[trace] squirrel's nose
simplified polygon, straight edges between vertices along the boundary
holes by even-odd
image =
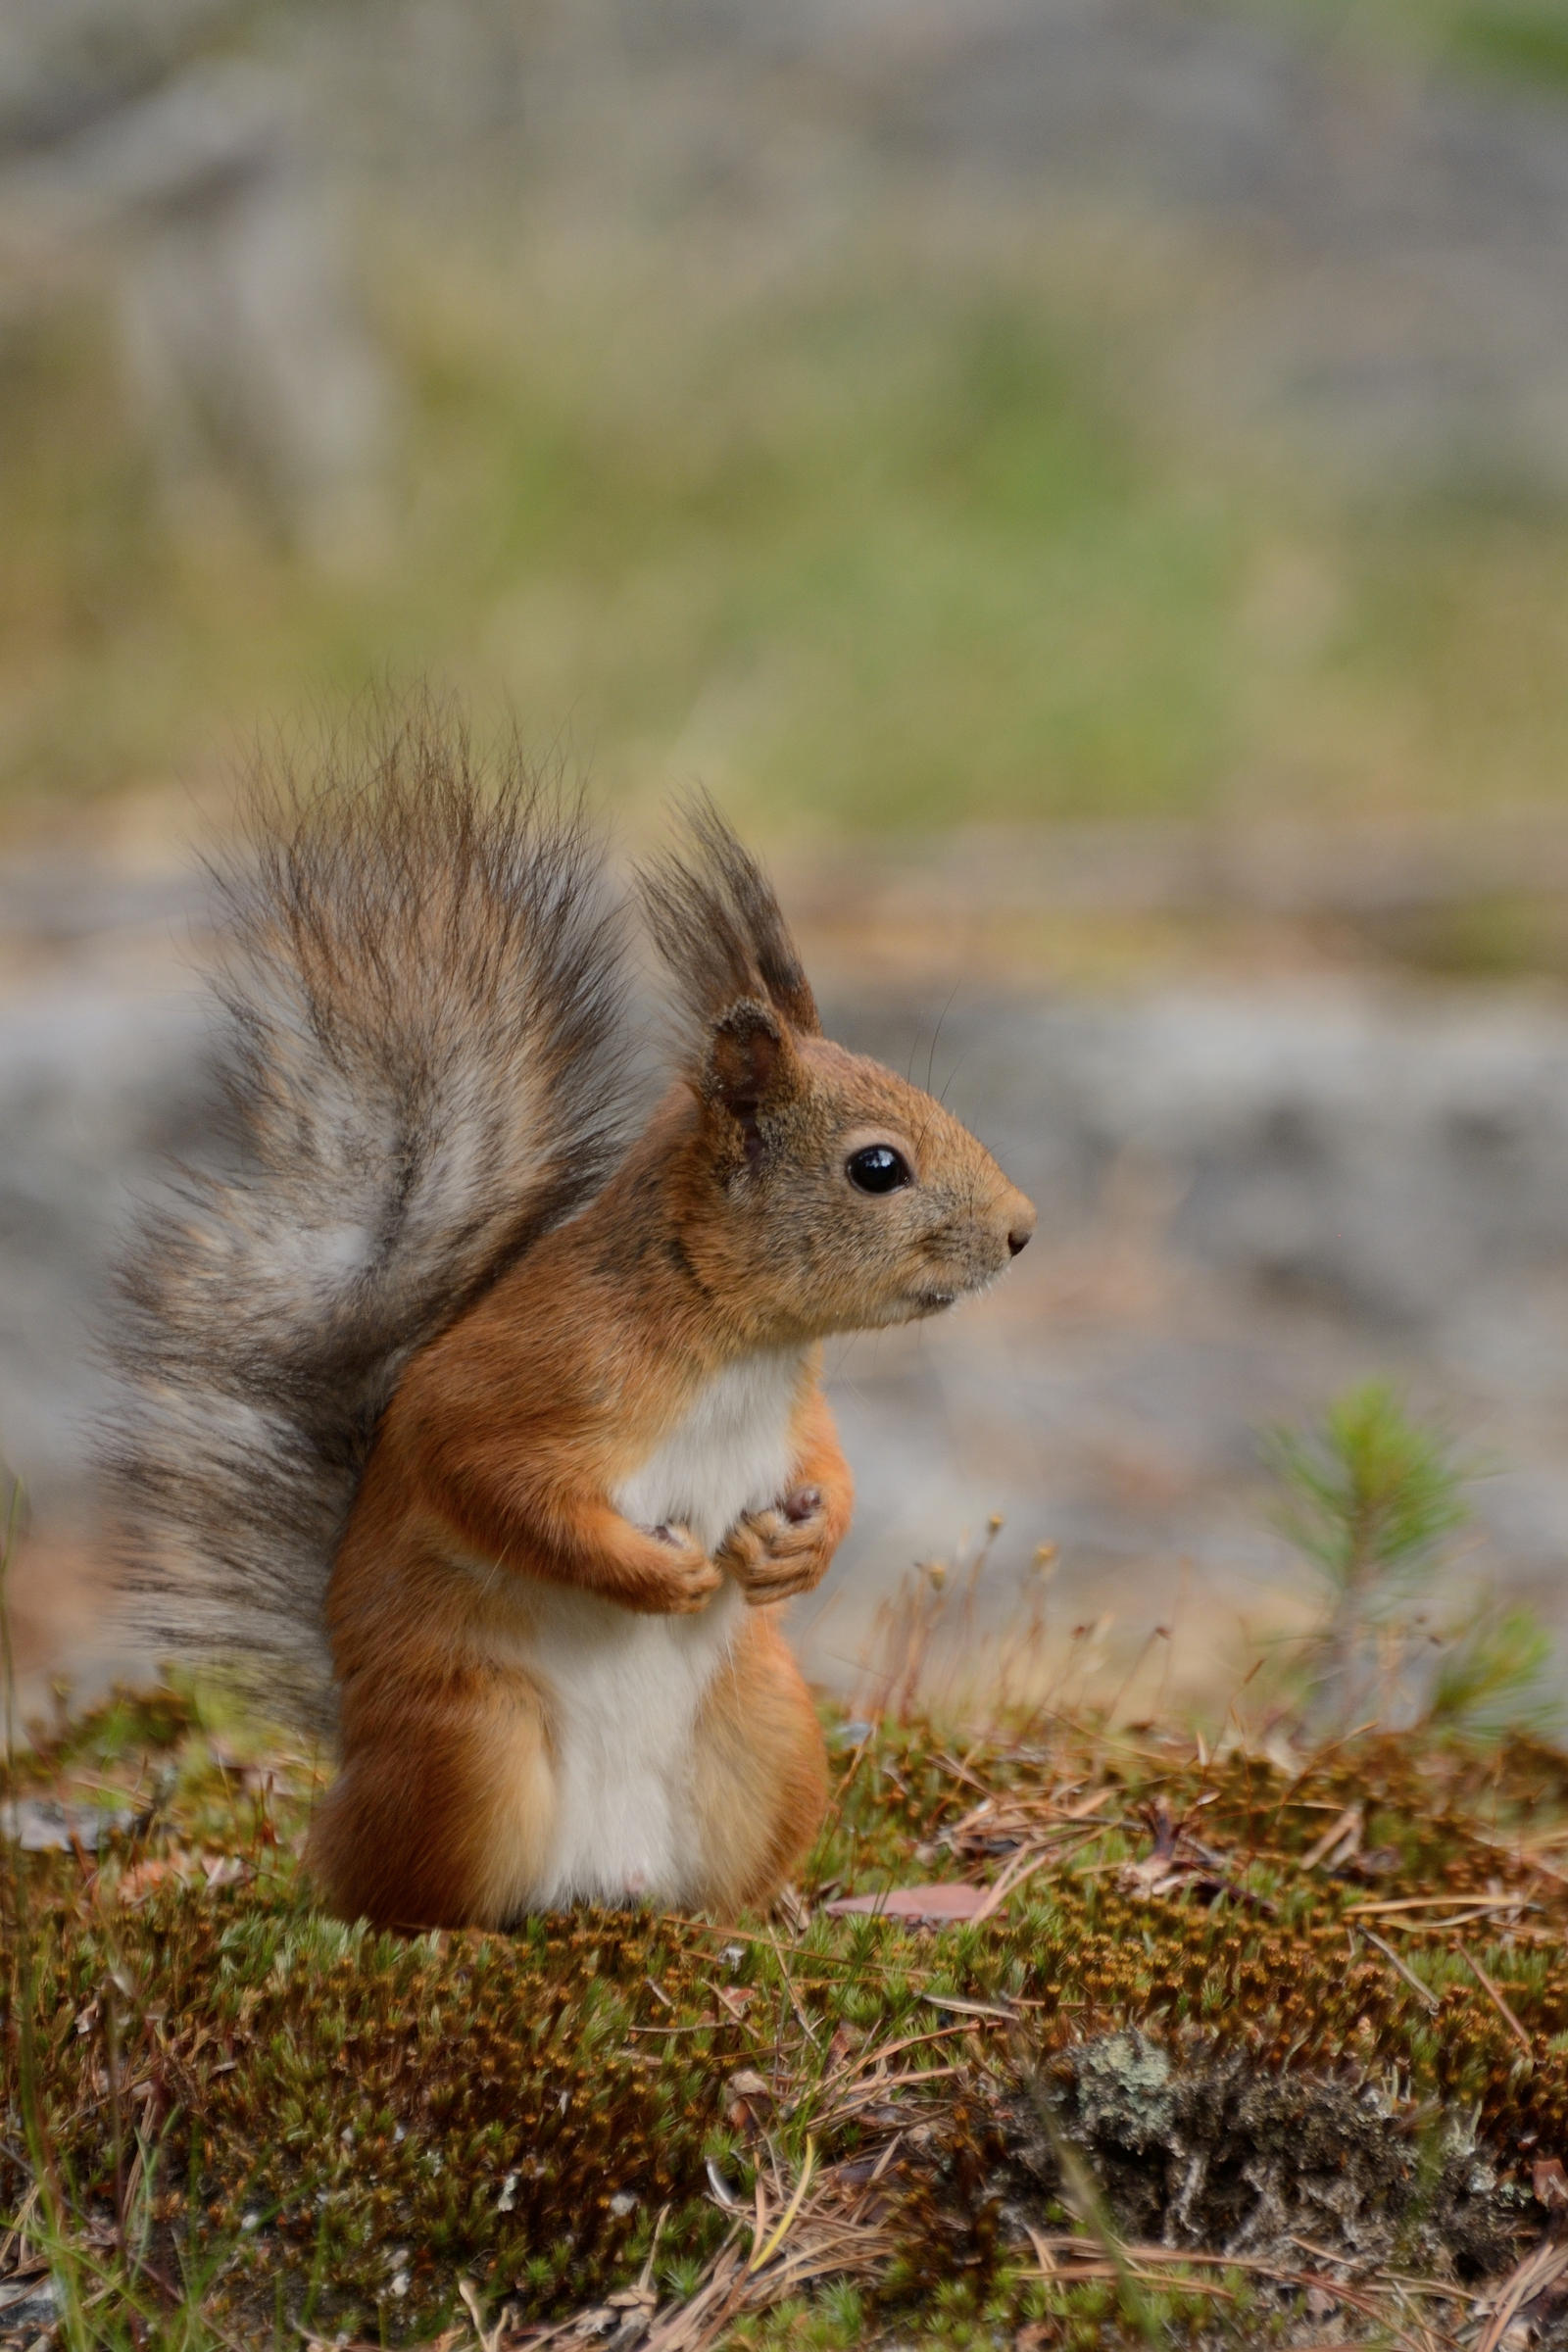
[[[1008,1233],[1007,1242],[1009,1252],[1013,1257],[1020,1253],[1031,1238],[1032,1227],[1016,1227]]]
[[[1016,1197],[1016,1205],[1008,1226],[1007,1245],[1010,1255],[1015,1256],[1021,1252],[1033,1235],[1036,1224],[1036,1212],[1031,1202],[1019,1193]]]

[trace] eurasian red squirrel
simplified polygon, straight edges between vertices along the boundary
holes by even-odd
[[[770,885],[710,804],[689,810],[682,846],[640,876],[640,902],[682,1017],[677,1074],[641,1133],[628,1137],[621,919],[581,811],[511,767],[485,780],[461,738],[427,718],[397,733],[359,774],[275,798],[227,892],[227,1078],[236,1151],[146,1222],[127,1262],[120,1351],[127,1392],[109,1463],[144,1629],[187,1652],[244,1662],[266,1697],[333,1732],[341,1766],[311,1830],[308,1866],[333,1911],[398,1926],[491,1924],[582,1899],[733,1910],[769,1901],[817,1831],[825,1805],[824,1747],[811,1698],[780,1632],[776,1604],[819,1582],[851,1519],[852,1484],[820,1384],[822,1339],[933,1314],[990,1282],[1030,1238],[1035,1212],[973,1136],[922,1090],[828,1040]]]

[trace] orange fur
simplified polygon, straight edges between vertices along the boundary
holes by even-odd
[[[774,1605],[820,1581],[849,1523],[853,1488],[820,1388],[821,1340],[936,1313],[994,1279],[1029,1237],[1034,1212],[980,1145],[930,1096],[830,1041],[768,882],[711,808],[698,805],[675,851],[639,879],[645,923],[671,978],[680,1074],[639,1138],[628,1133],[621,922],[584,813],[510,761],[487,779],[462,734],[425,710],[315,789],[257,802],[254,864],[232,875],[223,981],[235,1161],[195,1178],[146,1225],[124,1282],[125,1410],[107,1454],[140,1631],[243,1673],[265,1699],[341,1737],[341,1772],[315,1824],[309,1861],[333,1908],[394,1925],[504,1924],[534,1908],[590,1899],[713,1906],[766,1902],[811,1838],[822,1811],[823,1757],[810,1701],[777,1627]]]
[[[723,1916],[768,1901],[808,1848],[826,1812],[827,1755],[811,1696],[771,1614],[749,1613],[726,1666],[710,1688],[697,1725],[694,1757],[695,1788],[710,1874],[701,1900]]]
[[[767,1605],[818,1583],[849,1524],[854,1490],[821,1391],[817,1343],[827,1335],[930,1312],[996,1275],[1027,1238],[1034,1213],[975,1139],[926,1094],[816,1034],[809,991],[774,942],[778,986],[732,999],[733,975],[699,961],[713,991],[705,1052],[594,1200],[539,1241],[412,1360],[385,1413],[337,1557],[326,1606],[342,1706],[344,1771],[314,1840],[312,1862],[334,1907],[382,1919],[501,1922],[547,1901],[647,1898],[726,1908],[767,1900],[814,1835],[823,1807],[823,1756],[811,1702]],[[899,1153],[906,1180],[883,1198],[850,1182],[854,1154],[869,1142]],[[635,1525],[615,1503],[672,1481],[657,1524]]]
[[[711,1166],[730,1142],[721,1116],[681,1088],[597,1200],[550,1235],[413,1361],[384,1418],[335,1566],[327,1611],[341,1691],[345,1770],[313,1839],[312,1864],[335,1909],[387,1920],[505,1921],[536,1899],[554,1823],[556,1720],[533,1654],[542,1592],[550,1587],[587,1591],[633,1614],[701,1615],[727,1578],[758,1605],[819,1582],[849,1523],[854,1490],[811,1357],[792,1420],[790,1494],[812,1490],[820,1500],[799,1525],[775,1508],[741,1517],[713,1557],[688,1537],[666,1540],[620,1517],[609,1497],[679,1422],[708,1380],[754,1349],[854,1325],[872,1305],[850,1250],[818,1299],[802,1281],[780,1281],[765,1224],[731,1212]],[[696,1716],[689,1770],[707,1861],[682,1895],[720,1906],[766,1899],[814,1834],[823,1801],[820,1746],[809,1698],[771,1617],[760,1606],[748,1613]],[[825,1102],[796,1104],[803,1121],[863,1124],[912,1088],[819,1045],[801,1058],[823,1069]],[[1005,1235],[1028,1211],[973,1140],[930,1106],[919,1141],[938,1167],[958,1157],[989,1173],[988,1227]],[[914,1127],[910,1103],[900,1100],[902,1134]]]

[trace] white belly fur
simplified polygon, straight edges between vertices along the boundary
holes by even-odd
[[[536,1612],[530,1661],[549,1690],[557,1731],[557,1832],[540,1900],[544,1905],[643,1895],[689,1900],[697,1883],[699,1858],[689,1797],[691,1738],[704,1693],[728,1653],[744,1599],[729,1582],[696,1616],[636,1615],[595,1595],[552,1589]],[[684,1526],[711,1552],[745,1511],[763,1508],[783,1494],[795,1468],[789,1429],[804,1367],[797,1351],[769,1351],[729,1367],[702,1391],[680,1424],[611,1497],[616,1509],[639,1526]]]

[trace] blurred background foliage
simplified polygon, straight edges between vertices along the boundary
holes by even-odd
[[[1568,1503],[1568,0],[4,0],[0,48],[0,1435],[39,1511],[17,1585],[30,1671],[97,1654],[84,1433],[105,1399],[90,1354],[128,1191],[212,1143],[206,1019],[178,952],[209,913],[185,847],[220,830],[246,751],[424,678],[590,777],[633,839],[673,789],[700,778],[771,856],[837,1034],[933,1081],[1041,1203],[1041,1238],[1008,1285],[943,1335],[884,1335],[831,1369],[861,1499],[855,1539],[806,1641],[815,1671],[840,1677],[910,1559],[968,1559],[975,1526],[1003,1517],[982,1595],[1000,1625],[1053,1545],[1052,1625],[1077,1674],[1218,1706],[1265,1635],[1348,1683],[1394,1674],[1456,1721],[1538,1676],[1540,1621],[1564,1626]],[[1429,1421],[1507,1466],[1473,1500],[1500,1583],[1493,1612],[1462,1616],[1463,1545],[1441,1547],[1409,1640],[1347,1604],[1329,1641],[1311,1577],[1268,1522],[1254,1431],[1304,1426],[1381,1374]]]
[[[330,710],[372,679],[430,672],[586,760],[610,790],[652,793],[698,772],[764,823],[925,827],[958,819],[1414,813],[1558,801],[1568,769],[1568,460],[1485,409],[1426,427],[1444,362],[1399,358],[1392,424],[1269,353],[1273,281],[1341,312],[1378,307],[1311,219],[1333,149],[1264,202],[1234,172],[1199,194],[1135,182],[1137,109],[1066,172],[1005,142],[1006,45],[1062,38],[1060,6],[983,11],[976,56],[944,11],[759,12],[507,6],[140,0],[122,11],[23,0],[0,51],[0,783],[14,807],[198,774],[250,730],[311,701]],[[1568,146],[1568,8],[1489,0],[1218,0],[1168,14],[1215,61],[1235,57],[1288,130],[1314,108],[1509,126],[1541,111]],[[295,343],[298,416],[342,416],[334,442],[295,450],[234,385],[246,333]],[[179,305],[248,320],[215,369]],[[946,74],[972,93],[969,123],[930,114]],[[1398,227],[1378,190],[1349,246]],[[1365,318],[1350,326],[1346,380],[1364,363]]]
[[[1568,18],[1550,0],[1279,0],[1279,4],[1314,26],[1364,45],[1375,42],[1397,51],[1415,50],[1432,64],[1491,72],[1504,78],[1538,86],[1568,81]]]

